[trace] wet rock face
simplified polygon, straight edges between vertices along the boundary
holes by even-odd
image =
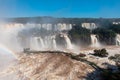
[[[44,53],[42,54],[35,54],[25,55],[21,57],[19,62],[17,66],[16,67],[16,71],[19,72],[19,73],[21,80],[49,80],[80,80],[86,78],[87,74],[93,71],[94,69],[90,66],[82,62],[77,61],[69,58],[70,57],[63,55],[65,54],[48,53]]]

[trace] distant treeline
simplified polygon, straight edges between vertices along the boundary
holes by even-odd
[[[97,36],[97,37],[101,43],[111,45],[111,44],[115,44],[115,42],[116,34],[120,34],[120,25],[114,25],[113,22],[120,22],[120,18],[62,18],[46,17],[23,17],[19,18],[13,18],[5,19],[9,22],[13,22],[25,24],[26,23],[49,23],[53,24],[60,23],[73,24],[77,24],[71,28],[73,29],[68,32],[69,36],[70,37],[72,42],[78,44],[79,46],[79,43],[84,45],[87,44],[85,45],[91,44],[91,39],[90,35],[92,34],[96,34]],[[92,31],[85,28],[82,28],[81,23],[97,23],[95,24],[99,27],[96,29],[92,30]]]
[[[11,18],[5,19],[10,22],[24,23],[22,24],[27,23],[50,23],[54,24],[59,23],[74,24],[79,25],[82,23],[94,23],[99,24],[97,25],[102,27],[105,26],[107,27],[108,26],[113,22],[120,22],[120,18],[59,18],[49,17],[45,16],[47,17],[23,17],[15,18]]]
[[[91,44],[91,36],[90,38],[91,34],[95,34],[100,42],[103,44],[111,45],[115,45],[116,43],[116,35],[119,34],[120,34],[120,25],[114,25],[112,24],[107,27],[100,27],[93,30],[89,30],[85,28],[83,28],[80,26],[79,25],[73,26],[72,30],[69,31],[69,35],[72,41],[72,42],[77,44],[82,43],[83,45],[87,45]]]

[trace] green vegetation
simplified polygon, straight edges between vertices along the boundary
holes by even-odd
[[[120,78],[120,54],[115,54],[114,56],[110,56],[108,59],[115,61],[116,65],[113,67],[117,67],[118,69],[119,70],[115,71],[113,69],[107,68],[109,69],[104,69],[103,73],[102,71],[101,74],[102,79],[107,80],[119,80]]]
[[[62,46],[64,48],[65,48],[67,44],[63,36],[62,35],[62,38],[60,34],[56,36],[56,41],[57,45]]]
[[[120,63],[120,54],[115,54],[114,56],[110,56],[109,59],[115,61],[119,61]]]
[[[73,28],[70,32],[69,30],[69,35],[70,35],[73,42],[76,42],[76,44],[83,43],[85,46],[87,44],[88,46],[91,42],[90,34],[94,34],[96,34],[98,39],[99,39],[100,43],[110,45],[115,45],[116,43],[116,39],[115,41],[116,35],[116,33],[120,33],[120,25],[113,25],[109,23],[110,24],[103,25],[105,24],[102,24],[104,27],[100,27],[93,30],[92,29],[92,33],[90,31],[90,30],[83,28],[80,26],[79,25],[73,26]],[[108,27],[105,27],[106,25]]]
[[[107,53],[106,49],[101,49],[97,50],[94,50],[94,53],[92,55],[100,57],[107,57],[108,55],[108,51]]]
[[[92,32],[93,34],[97,34],[100,42],[104,44],[113,45],[115,44],[115,41],[116,33],[120,34],[120,25],[117,25],[109,24],[106,28],[104,24],[104,27],[98,28],[93,30]]]
[[[22,24],[27,23],[34,23],[32,22],[37,23],[54,23],[52,24],[57,23],[67,23],[80,25],[82,23],[94,23],[99,24],[99,27],[109,27],[109,25],[113,22],[120,22],[120,18],[58,18],[47,16],[45,16],[41,17],[43,16],[39,16],[37,17],[23,17],[13,18],[5,19],[9,22],[11,22],[24,23]]]
[[[116,33],[120,34],[120,25],[112,25],[108,28],[110,29]]]
[[[80,27],[82,26],[77,25],[75,26],[73,26],[72,30],[69,31],[69,34],[73,43],[75,43],[79,45],[80,44],[87,45],[91,43],[90,32],[90,30]]]
[[[91,34],[90,30],[80,27],[82,26],[77,25],[72,27],[74,28],[73,29],[69,31],[69,35],[70,35],[72,41],[77,44],[82,43],[85,45],[89,45],[91,42],[90,34],[91,35],[92,34],[96,34],[98,39],[99,39],[100,43],[109,45],[113,45],[116,44],[116,39],[115,41],[116,35],[116,33],[120,33],[120,27],[113,26],[111,27],[104,28],[100,27],[102,28],[97,28],[91,31],[93,32]],[[111,26],[110,24],[109,26]]]
[[[115,40],[116,34],[115,32],[109,29],[103,28],[96,28],[98,29],[94,29],[92,32],[93,34],[97,34],[98,36],[98,38],[101,43],[110,45],[115,44]]]
[[[120,69],[120,54],[115,54],[114,56],[110,56],[108,59],[115,61],[117,67]]]
[[[109,18],[111,19],[107,18],[57,18],[46,16],[43,17],[28,17],[14,18],[10,18],[6,20],[9,22],[14,22],[26,24],[27,23],[40,23],[38,24],[49,23],[53,24],[62,23],[71,24],[75,24],[77,25],[72,27],[74,28],[70,31],[69,30],[69,34],[73,43],[75,43],[79,45],[79,44],[88,45],[91,43],[90,34],[91,34],[89,30],[86,29],[81,27],[81,24],[84,23],[95,23],[99,28],[96,29],[92,31],[92,33],[97,35],[97,37],[101,43],[109,45],[114,45],[115,43],[116,32],[120,34],[120,25],[114,25],[111,23],[116,22],[120,22],[120,18]],[[19,35],[22,36],[26,36],[24,35],[28,36],[32,34],[33,35],[38,36],[39,34],[43,34],[43,33],[47,35],[49,35],[49,34],[54,32],[50,31],[47,31],[43,29],[39,30],[38,28],[34,29],[30,29],[29,31],[25,30],[22,31],[24,32],[20,32]],[[35,35],[34,33],[35,31]],[[44,33],[45,32],[47,33]]]

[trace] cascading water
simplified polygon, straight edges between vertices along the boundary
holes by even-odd
[[[52,38],[53,46],[53,48],[56,49],[57,47],[55,37],[54,35]]]
[[[31,37],[30,40],[30,47],[29,48],[33,50],[38,50],[51,49],[56,50],[57,49],[56,36],[55,35],[51,35],[49,36],[44,36],[44,38],[40,37]],[[66,44],[66,48],[68,49],[72,49],[72,44],[68,36],[66,35],[68,34],[62,34],[65,40]],[[29,42],[28,40],[27,42]],[[63,45],[64,45],[64,44],[63,43]]]
[[[120,46],[120,34],[117,34],[116,39],[116,45],[119,46]]]
[[[67,49],[72,49],[72,45],[71,41],[68,36],[67,34],[63,34],[64,37],[67,44]]]
[[[45,36],[44,38],[38,37],[31,37],[30,40],[30,49],[34,50],[38,50],[51,49],[56,49],[57,47],[56,43],[55,36]]]
[[[38,37],[32,37],[30,40],[30,48],[34,50],[40,50],[40,42]]]
[[[4,24],[2,28],[0,28],[1,32],[0,32],[1,34],[0,35],[4,37],[0,39],[0,40],[4,45],[9,47],[15,50],[17,50],[22,51],[24,47],[25,48],[30,48],[32,50],[48,50],[46,49],[51,50],[51,49],[55,50],[59,48],[57,47],[63,47],[58,45],[57,41],[59,42],[59,40],[57,40],[56,42],[56,35],[61,34],[59,33],[63,31],[61,30],[65,30],[67,31],[71,29],[72,29],[72,25],[70,24],[43,24],[45,25],[41,24],[27,23],[28,24],[14,23],[6,23],[8,24]],[[67,49],[71,49],[72,47],[71,41],[70,40],[68,36],[64,33],[65,35],[63,36],[65,41],[67,45],[66,46]],[[13,41],[14,43],[14,44],[12,43]],[[61,45],[66,45],[64,44],[63,44]]]
[[[40,37],[39,38],[41,45],[41,47],[44,48],[45,47],[43,39]]]
[[[99,47],[100,45],[100,44],[95,34],[94,36],[92,33],[91,38],[91,46],[94,47]]]

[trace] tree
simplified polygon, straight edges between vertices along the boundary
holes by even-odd
[[[119,34],[120,34],[120,25],[112,25],[108,28],[115,32]]]
[[[71,29],[68,33],[71,38],[73,43],[80,44],[84,43],[82,44],[87,45],[91,43],[90,33],[91,35],[90,30],[89,30],[85,28],[80,27],[82,26],[77,25],[75,26],[73,26],[72,31]]]
[[[108,55],[108,51],[107,53],[106,49],[101,49],[99,50],[94,50],[94,54],[92,54],[92,55],[100,57],[107,57]]]
[[[115,44],[115,40],[116,34],[115,32],[109,29],[103,28],[96,28],[98,29],[94,29],[92,32],[93,34],[97,34],[99,38],[99,40],[101,43],[110,45]]]

